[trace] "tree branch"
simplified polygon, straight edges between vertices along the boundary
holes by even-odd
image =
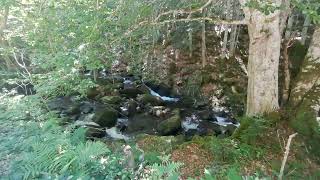
[[[291,142],[293,138],[297,135],[297,133],[293,133],[295,134],[290,135],[288,139],[287,146],[286,144],[286,149],[283,161],[282,162],[281,168],[279,176],[279,180],[282,180],[285,166],[289,153],[290,149]]]

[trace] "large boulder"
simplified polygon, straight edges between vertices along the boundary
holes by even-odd
[[[179,110],[174,110],[174,115],[168,119],[161,122],[158,126],[158,130],[161,135],[173,135],[177,133],[181,128],[181,125],[182,119],[181,119]]]
[[[139,102],[145,105],[148,104],[152,104],[150,105],[157,106],[164,105],[164,102],[158,97],[154,96],[150,94],[144,94],[140,95],[137,99]]]
[[[122,95],[128,98],[135,98],[139,95],[137,94],[143,94],[143,92],[138,88],[130,88],[126,89],[122,89],[119,91],[121,95]]]
[[[100,92],[97,87],[92,88],[88,89],[87,93],[87,97],[90,99],[95,99],[100,93]]]
[[[81,104],[77,102],[71,97],[59,97],[54,99],[50,101],[49,101],[47,105],[50,110],[55,111],[56,111],[60,114],[62,114],[66,116],[70,116],[80,114],[81,110],[80,109]]]
[[[120,96],[105,96],[101,98],[101,101],[106,104],[115,105],[119,105],[121,103],[122,99]]]
[[[102,108],[104,109],[97,110],[97,111],[93,117],[93,122],[97,123],[98,124],[102,127],[106,127],[110,128],[116,125],[118,117],[118,112],[115,110],[111,108]]]

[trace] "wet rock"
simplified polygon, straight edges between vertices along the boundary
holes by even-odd
[[[171,110],[169,109],[164,106],[155,106],[151,108],[151,114],[158,117],[163,117]]]
[[[157,126],[157,121],[159,120],[155,117],[145,113],[141,114],[136,114],[131,118],[130,118],[128,122],[128,126],[125,132],[129,134],[139,134],[144,133],[151,134],[155,134]]]
[[[161,122],[158,126],[158,130],[161,135],[173,135],[177,133],[181,128],[181,119],[179,110],[175,110],[174,112],[174,116],[173,116],[168,119]]]
[[[121,103],[122,99],[120,96],[105,96],[101,98],[101,101],[106,104],[117,105],[119,105]]]
[[[88,138],[102,138],[106,136],[106,131],[102,130],[104,129],[92,127],[87,127],[86,130],[85,136]]]
[[[111,127],[113,128],[106,129],[106,131],[105,131],[108,137],[112,138],[110,139],[121,140],[128,140],[129,138],[129,137],[121,133],[116,127]]]
[[[98,124],[102,127],[110,127],[108,128],[115,126],[118,118],[118,112],[115,110],[111,108],[105,108],[97,111],[93,117],[93,122],[97,123]]]
[[[148,104],[150,104],[154,106],[159,106],[164,104],[164,102],[158,97],[148,94],[144,94],[140,96],[137,99],[139,102],[145,105]]]
[[[209,102],[205,100],[200,100],[202,101],[196,101],[194,105],[195,108],[199,109],[203,108],[208,107],[209,103]]]
[[[87,114],[91,113],[94,109],[94,105],[92,103],[88,102],[82,102],[80,106],[80,111],[85,114]]]
[[[128,100],[128,101],[124,103],[124,105],[120,107],[121,113],[122,115],[129,116],[133,116],[137,111],[137,109],[138,105],[136,101],[132,99]]]
[[[148,87],[144,84],[143,84],[138,87],[140,91],[141,90],[144,94],[150,94],[150,88]]]
[[[150,82],[146,82],[145,85],[157,93],[161,96],[166,96],[168,97],[172,95],[172,92],[170,88],[164,84],[157,85]]]
[[[201,110],[200,112],[199,110],[197,114],[201,120],[208,120],[212,119],[213,115],[211,111],[209,110]]]
[[[128,116],[133,116],[137,111],[138,104],[137,103],[135,100],[131,99],[132,100],[129,100],[127,105],[128,109]]]
[[[95,127],[99,128],[100,127],[99,124],[95,123],[96,122],[84,121],[79,120],[77,121],[73,124],[77,127]]]
[[[100,90],[99,92],[98,88],[94,87],[94,88],[89,89],[87,93],[87,97],[90,99],[94,99],[100,94]]]
[[[136,88],[136,86],[134,82],[130,80],[126,79],[128,80],[124,80],[123,85],[123,89],[131,89]]]
[[[223,128],[217,124],[207,121],[202,121],[199,125],[198,131],[198,135],[204,136],[208,136],[222,134],[223,132]]]
[[[118,118],[116,126],[116,128],[120,130],[121,131],[125,131],[127,129],[128,125],[128,119],[126,118]]]
[[[139,94],[143,94],[143,92],[138,88],[130,88],[128,89],[123,89],[119,90],[119,93],[124,96],[128,98],[136,98]]]
[[[80,103],[76,102],[71,98],[73,97],[58,97],[48,102],[48,108],[53,111],[57,111],[60,116],[63,117],[71,116],[73,115],[80,114],[81,110],[80,109]]]

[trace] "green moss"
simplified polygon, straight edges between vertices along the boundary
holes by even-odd
[[[305,141],[310,152],[316,157],[319,162],[320,160],[320,143],[319,145],[320,139],[320,130],[318,122],[316,120],[316,114],[314,110],[310,107],[310,103],[306,100],[298,107],[295,113],[295,115],[290,121],[290,125],[293,129],[299,133]]]
[[[144,159],[146,159],[144,160],[150,164],[160,164],[162,162],[160,158],[159,158],[162,154],[158,152],[146,152],[145,155]]]
[[[151,152],[168,153],[172,151],[173,147],[180,143],[181,142],[179,139],[179,138],[172,136],[163,136],[145,135],[141,135],[137,137],[137,141],[139,145],[139,147],[145,151],[146,152]]]
[[[121,103],[122,99],[120,96],[104,96],[106,97],[102,97],[101,100],[103,103],[114,105],[117,105]]]
[[[175,115],[168,119],[161,122],[158,127],[158,132],[159,130],[160,134],[165,135],[175,134],[181,127],[181,119],[180,115],[179,110],[175,110]]]
[[[297,41],[293,44],[294,45],[290,47],[289,52],[289,59],[292,65],[291,68],[291,77],[294,78],[298,75],[299,72],[305,56],[307,52],[307,47],[303,45],[298,41]]]
[[[154,96],[150,94],[142,94],[142,95],[138,97],[138,101],[144,104],[149,104],[150,102],[150,104],[155,106],[159,105],[163,105],[163,101],[157,97]]]
[[[255,146],[262,142],[263,139],[264,141],[264,134],[269,130],[270,130],[272,123],[271,121],[265,118],[259,117],[249,118],[251,117],[243,117],[239,119],[241,124],[240,126],[235,132],[233,135],[233,137],[239,139],[241,142],[253,145],[255,145]]]
[[[113,127],[116,123],[118,116],[118,112],[115,110],[110,108],[106,108],[96,112],[93,118],[93,122],[94,122],[98,124],[102,127]]]

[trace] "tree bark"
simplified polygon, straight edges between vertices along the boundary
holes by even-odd
[[[224,35],[222,49],[222,57],[226,57],[227,51],[228,38],[229,32],[229,25],[225,25],[224,28]],[[230,20],[231,15],[230,11],[231,7],[231,0],[227,0],[226,5],[226,20]]]
[[[233,56],[234,56],[235,51],[237,43],[239,30],[238,25],[232,25],[231,33],[230,38],[230,43],[229,50],[231,58]],[[240,8],[236,5],[235,4],[233,10],[235,13],[233,18],[235,19],[239,19],[239,15],[240,16],[238,11],[236,10]]]
[[[287,103],[289,97],[290,83],[291,82],[290,71],[289,66],[290,68],[290,63],[288,50],[292,41],[289,36],[289,39],[285,39],[283,51],[283,62],[284,80],[284,84],[282,96],[281,105],[282,106]]]
[[[289,17],[287,26],[285,34],[285,40],[291,39],[290,38],[291,34],[294,21],[295,17],[294,18],[294,14],[293,14]]]
[[[206,50],[206,28],[205,21],[203,21],[202,24],[202,49],[201,47],[202,51],[202,67],[205,67],[207,65]]]
[[[306,15],[302,31],[301,38],[301,42],[304,46],[305,45],[308,34],[308,30],[311,23],[310,18],[307,16]]]
[[[9,14],[9,6],[6,6],[4,12],[3,16],[0,22],[0,45],[3,45],[5,41],[4,35],[4,31],[7,27],[7,23]]]
[[[256,10],[245,8],[245,14],[248,21],[248,28],[250,40],[249,50],[248,71],[248,79],[247,102],[247,110],[246,114],[249,116],[261,115],[261,114],[275,110],[279,108],[278,96],[278,75],[280,51],[281,40],[280,27],[280,12],[276,11],[270,15],[266,15]]]
[[[299,104],[308,94],[313,95],[315,100],[320,97],[318,95],[320,94],[319,90],[320,84],[320,70],[319,72],[320,64],[320,27],[317,27],[313,35],[311,44],[310,45],[307,55],[303,63],[301,71],[297,77],[295,81],[295,85],[291,92],[290,97],[290,104],[294,106]]]

